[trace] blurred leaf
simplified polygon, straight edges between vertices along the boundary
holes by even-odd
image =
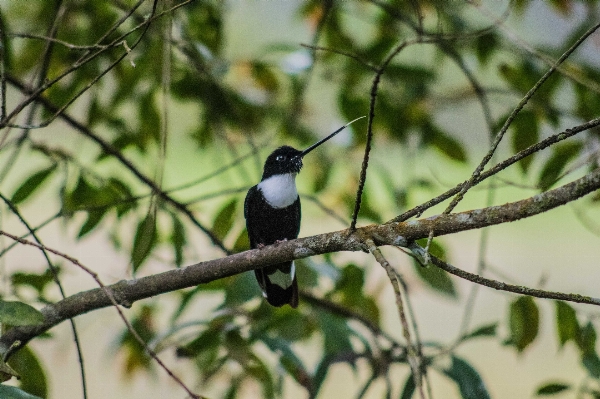
[[[491,324],[482,326],[475,330],[471,332],[464,335],[461,339],[463,341],[469,340],[474,338],[483,337],[495,336],[498,324],[499,323],[493,323]]]
[[[317,320],[323,334],[324,340],[323,347],[325,354],[338,354],[346,352],[353,353],[353,349],[350,340],[351,331],[346,322],[346,319],[336,316],[334,316],[328,312],[318,311],[316,314]]]
[[[414,396],[413,395],[416,390],[416,386],[414,380],[413,374],[412,373],[408,375],[401,393],[400,399],[410,399]]]
[[[269,65],[262,62],[255,61],[251,63],[251,72],[253,77],[258,85],[263,89],[272,92],[276,92],[279,88],[279,83],[276,75],[272,69]]]
[[[582,357],[582,365],[586,368],[588,372],[592,377],[597,379],[600,378],[600,359],[595,352],[585,352]]]
[[[577,343],[582,353],[595,352],[597,336],[595,329],[591,321],[587,321],[589,322],[582,328],[581,328],[579,336],[577,338]]]
[[[496,32],[490,32],[480,36],[475,39],[476,47],[475,47],[478,60],[481,64],[487,64],[491,58],[493,54],[497,51],[500,42],[497,36]]]
[[[25,200],[38,189],[56,168],[56,164],[50,167],[37,172],[32,175],[23,182],[15,192],[11,198],[11,202],[15,205],[19,204]]]
[[[29,347],[25,346],[12,355],[9,361],[10,366],[20,375],[21,384],[20,387],[24,392],[44,398],[48,396],[47,382],[46,375],[37,357]]]
[[[439,150],[444,155],[453,160],[464,164],[467,160],[466,153],[463,145],[457,140],[443,131],[432,123],[427,122],[422,126],[423,140],[424,144],[430,145]]]
[[[234,252],[242,252],[250,249],[250,243],[248,235],[247,230],[245,227],[240,233],[234,244],[233,249]]]
[[[38,396],[31,395],[20,389],[15,387],[0,384],[0,397],[3,399],[42,399]]]
[[[156,222],[154,212],[150,211],[142,221],[138,225],[135,235],[131,255],[131,259],[133,267],[133,272],[135,273],[143,263],[152,250],[157,240],[157,233]]]
[[[555,383],[548,383],[540,387],[535,393],[539,396],[543,396],[554,395],[554,394],[562,392],[571,388],[570,385],[562,383],[558,383],[554,382]]]
[[[413,263],[415,271],[422,281],[428,286],[437,292],[454,299],[458,299],[458,293],[452,280],[448,273],[443,270],[436,267],[423,267],[413,257]],[[446,252],[444,247],[436,240],[431,242],[429,250],[431,254],[443,260],[446,260]],[[417,243],[425,247],[428,239],[417,240]]]
[[[216,237],[222,240],[224,239],[231,229],[235,220],[235,212],[238,200],[237,198],[232,200],[225,204],[217,214],[215,218],[213,223],[213,227],[212,231]]]
[[[183,249],[186,243],[186,235],[184,226],[180,220],[175,213],[171,214],[172,223],[172,227],[171,242],[173,246],[175,262],[176,266],[180,267],[183,262]]]
[[[522,110],[513,121],[511,126],[513,130],[512,141],[512,149],[514,153],[517,153],[532,145],[537,143],[539,140],[539,125],[535,113],[529,110]],[[533,154],[519,161],[520,170],[525,174],[528,170],[530,165],[535,155]]]
[[[11,278],[13,286],[25,285],[29,286],[35,289],[38,293],[41,296],[45,287],[50,283],[54,282],[54,274],[50,269],[46,269],[44,273],[40,274],[17,272],[12,274]],[[61,270],[55,267],[58,274]]]
[[[307,391],[311,392],[311,379],[301,359],[294,353],[289,344],[289,341],[277,338],[263,337],[261,340],[268,346],[271,351],[279,354],[279,362],[290,376],[299,384],[307,389]]]
[[[468,363],[466,361],[452,355],[452,365],[447,369],[443,370],[444,374],[457,383],[463,399],[489,399],[490,396],[481,377],[477,371]]]
[[[237,306],[261,295],[260,293],[258,285],[254,276],[254,272],[248,272],[229,277],[227,280],[225,294],[225,301],[222,306],[227,308]]]
[[[555,146],[552,154],[545,164],[538,179],[538,186],[542,191],[546,191],[554,185],[568,163],[579,155],[583,145],[579,142],[564,142]]]
[[[576,343],[580,336],[580,329],[574,309],[567,303],[563,301],[555,301],[556,309],[556,322],[559,344],[561,349],[567,341],[572,340]]]
[[[88,216],[86,222],[82,226],[79,232],[77,238],[81,238],[94,229],[99,223],[103,218],[106,213],[106,208],[101,210],[91,210],[87,212]]]
[[[9,380],[13,378],[13,377],[18,378],[20,378],[20,375],[6,363],[2,360],[0,358],[0,382],[4,382]]]
[[[44,323],[44,317],[41,312],[40,312],[31,306],[25,303],[17,301],[6,301],[0,300],[0,323],[15,326],[38,325]]]
[[[131,333],[126,327],[117,342],[121,345],[120,352],[124,361],[124,376],[132,376],[135,372],[140,371],[149,370],[153,363],[152,357],[148,356],[144,348]],[[156,336],[154,325],[154,308],[147,305],[142,305],[139,311],[131,321],[131,324],[133,328],[144,342],[149,342]]]
[[[510,336],[508,344],[513,345],[521,353],[528,345],[532,343],[538,334],[539,326],[539,310],[532,297],[526,296],[522,296],[511,303],[510,308],[509,324],[510,330]]]

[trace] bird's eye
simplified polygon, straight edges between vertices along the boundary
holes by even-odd
[[[286,158],[286,156],[284,155],[278,155],[276,158],[277,161],[284,161]]]

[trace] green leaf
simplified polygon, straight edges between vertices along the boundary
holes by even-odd
[[[600,359],[595,352],[588,352],[583,354],[582,359],[582,364],[588,371],[591,376],[597,379],[600,378]]]
[[[569,384],[559,383],[554,382],[552,383],[548,383],[544,385],[539,388],[538,389],[536,393],[539,396],[543,396],[554,395],[554,394],[562,392],[571,388]]]
[[[579,336],[577,338],[577,343],[582,353],[595,352],[595,350],[597,335],[593,325],[590,320],[583,328],[581,328]]]
[[[171,242],[173,246],[175,262],[176,266],[180,267],[183,262],[183,249],[186,243],[186,239],[185,228],[183,224],[174,212],[171,216],[172,216],[172,227]]]
[[[486,64],[494,53],[498,47],[500,43],[497,36],[495,32],[491,32],[486,34],[482,35],[475,39],[476,49],[476,53],[478,60],[481,64]]]
[[[579,142],[565,142],[555,146],[553,153],[546,162],[542,170],[538,179],[538,186],[541,191],[546,191],[554,185],[562,173],[564,168],[570,161],[578,156],[582,148],[582,144]]]
[[[280,355],[279,361],[288,374],[302,386],[310,391],[311,387],[311,379],[302,361],[293,351],[290,346],[289,341],[278,338],[270,338],[265,336],[261,340],[268,346],[270,350]]]
[[[415,391],[416,391],[416,387],[412,373],[407,377],[400,397],[400,399],[410,399],[412,398]]]
[[[213,234],[221,240],[223,240],[229,232],[235,220],[235,214],[236,206],[238,201],[237,199],[233,199],[224,206],[221,209],[216,216],[213,223]]]
[[[511,126],[514,131],[512,137],[512,149],[514,153],[517,153],[532,145],[537,143],[539,139],[539,127],[535,113],[530,110],[522,110],[513,121]],[[520,170],[525,174],[528,170],[533,158],[533,154],[519,161]]]
[[[493,323],[491,324],[482,326],[471,332],[464,335],[461,339],[461,341],[465,341],[473,338],[495,336],[498,324],[499,323]]]
[[[539,310],[532,297],[525,296],[521,296],[510,305],[510,314],[509,318],[510,336],[508,343],[516,347],[519,352],[523,351],[537,337],[539,326]]]
[[[437,292],[454,299],[458,298],[458,294],[453,281],[447,272],[439,268],[429,266],[425,267],[421,266],[417,260],[413,259],[414,268],[416,273],[425,284]],[[429,249],[431,254],[443,260],[446,260],[446,252],[443,246],[436,241],[432,241]],[[422,240],[418,240],[419,243],[424,246],[426,245],[427,239]]]
[[[430,145],[439,150],[442,154],[455,161],[463,163],[467,161],[466,153],[462,144],[457,140],[429,121],[426,121],[421,128],[423,135],[423,143]]]
[[[250,249],[250,242],[246,227],[240,233],[234,244],[233,249],[234,252],[242,252]]]
[[[20,203],[27,199],[30,195],[34,193],[50,175],[56,168],[56,164],[48,168],[37,172],[32,175],[16,190],[11,199],[11,202],[15,205]]]
[[[9,360],[9,364],[20,376],[21,383],[20,388],[24,391],[30,394],[39,396],[44,398],[48,396],[47,381],[45,373],[37,357],[29,347],[27,346],[18,350]]]
[[[556,301],[556,324],[559,343],[561,349],[567,341],[572,340],[576,343],[580,335],[580,327],[577,320],[575,311],[568,303],[561,301]]]
[[[156,223],[154,214],[151,210],[147,215],[138,225],[135,236],[132,250],[131,259],[133,267],[135,273],[150,253],[157,240],[157,234]]]
[[[107,208],[99,210],[92,210],[88,211],[88,216],[86,222],[82,226],[79,232],[77,238],[81,238],[93,230],[99,223],[103,218],[106,213]]]
[[[29,305],[18,301],[6,301],[0,300],[0,323],[14,326],[37,325],[42,324],[44,320],[42,313]]]
[[[0,397],[3,399],[41,399],[40,397],[29,394],[22,390],[18,388],[11,386],[4,385],[0,384]]]
[[[447,369],[443,370],[444,374],[456,382],[458,386],[463,399],[489,399],[490,396],[481,377],[477,371],[468,363],[466,361],[452,355],[452,365]]]

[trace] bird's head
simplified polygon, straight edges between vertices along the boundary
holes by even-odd
[[[274,175],[291,174],[299,173],[303,165],[302,162],[302,152],[289,146],[283,146],[278,148],[269,155],[265,163],[262,179],[266,179]]]

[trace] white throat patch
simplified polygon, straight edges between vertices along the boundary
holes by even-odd
[[[295,183],[295,178],[296,174],[290,173],[286,174],[274,175],[260,182],[258,186],[267,202],[274,208],[284,208],[289,206],[295,202],[298,197],[298,195]]]

